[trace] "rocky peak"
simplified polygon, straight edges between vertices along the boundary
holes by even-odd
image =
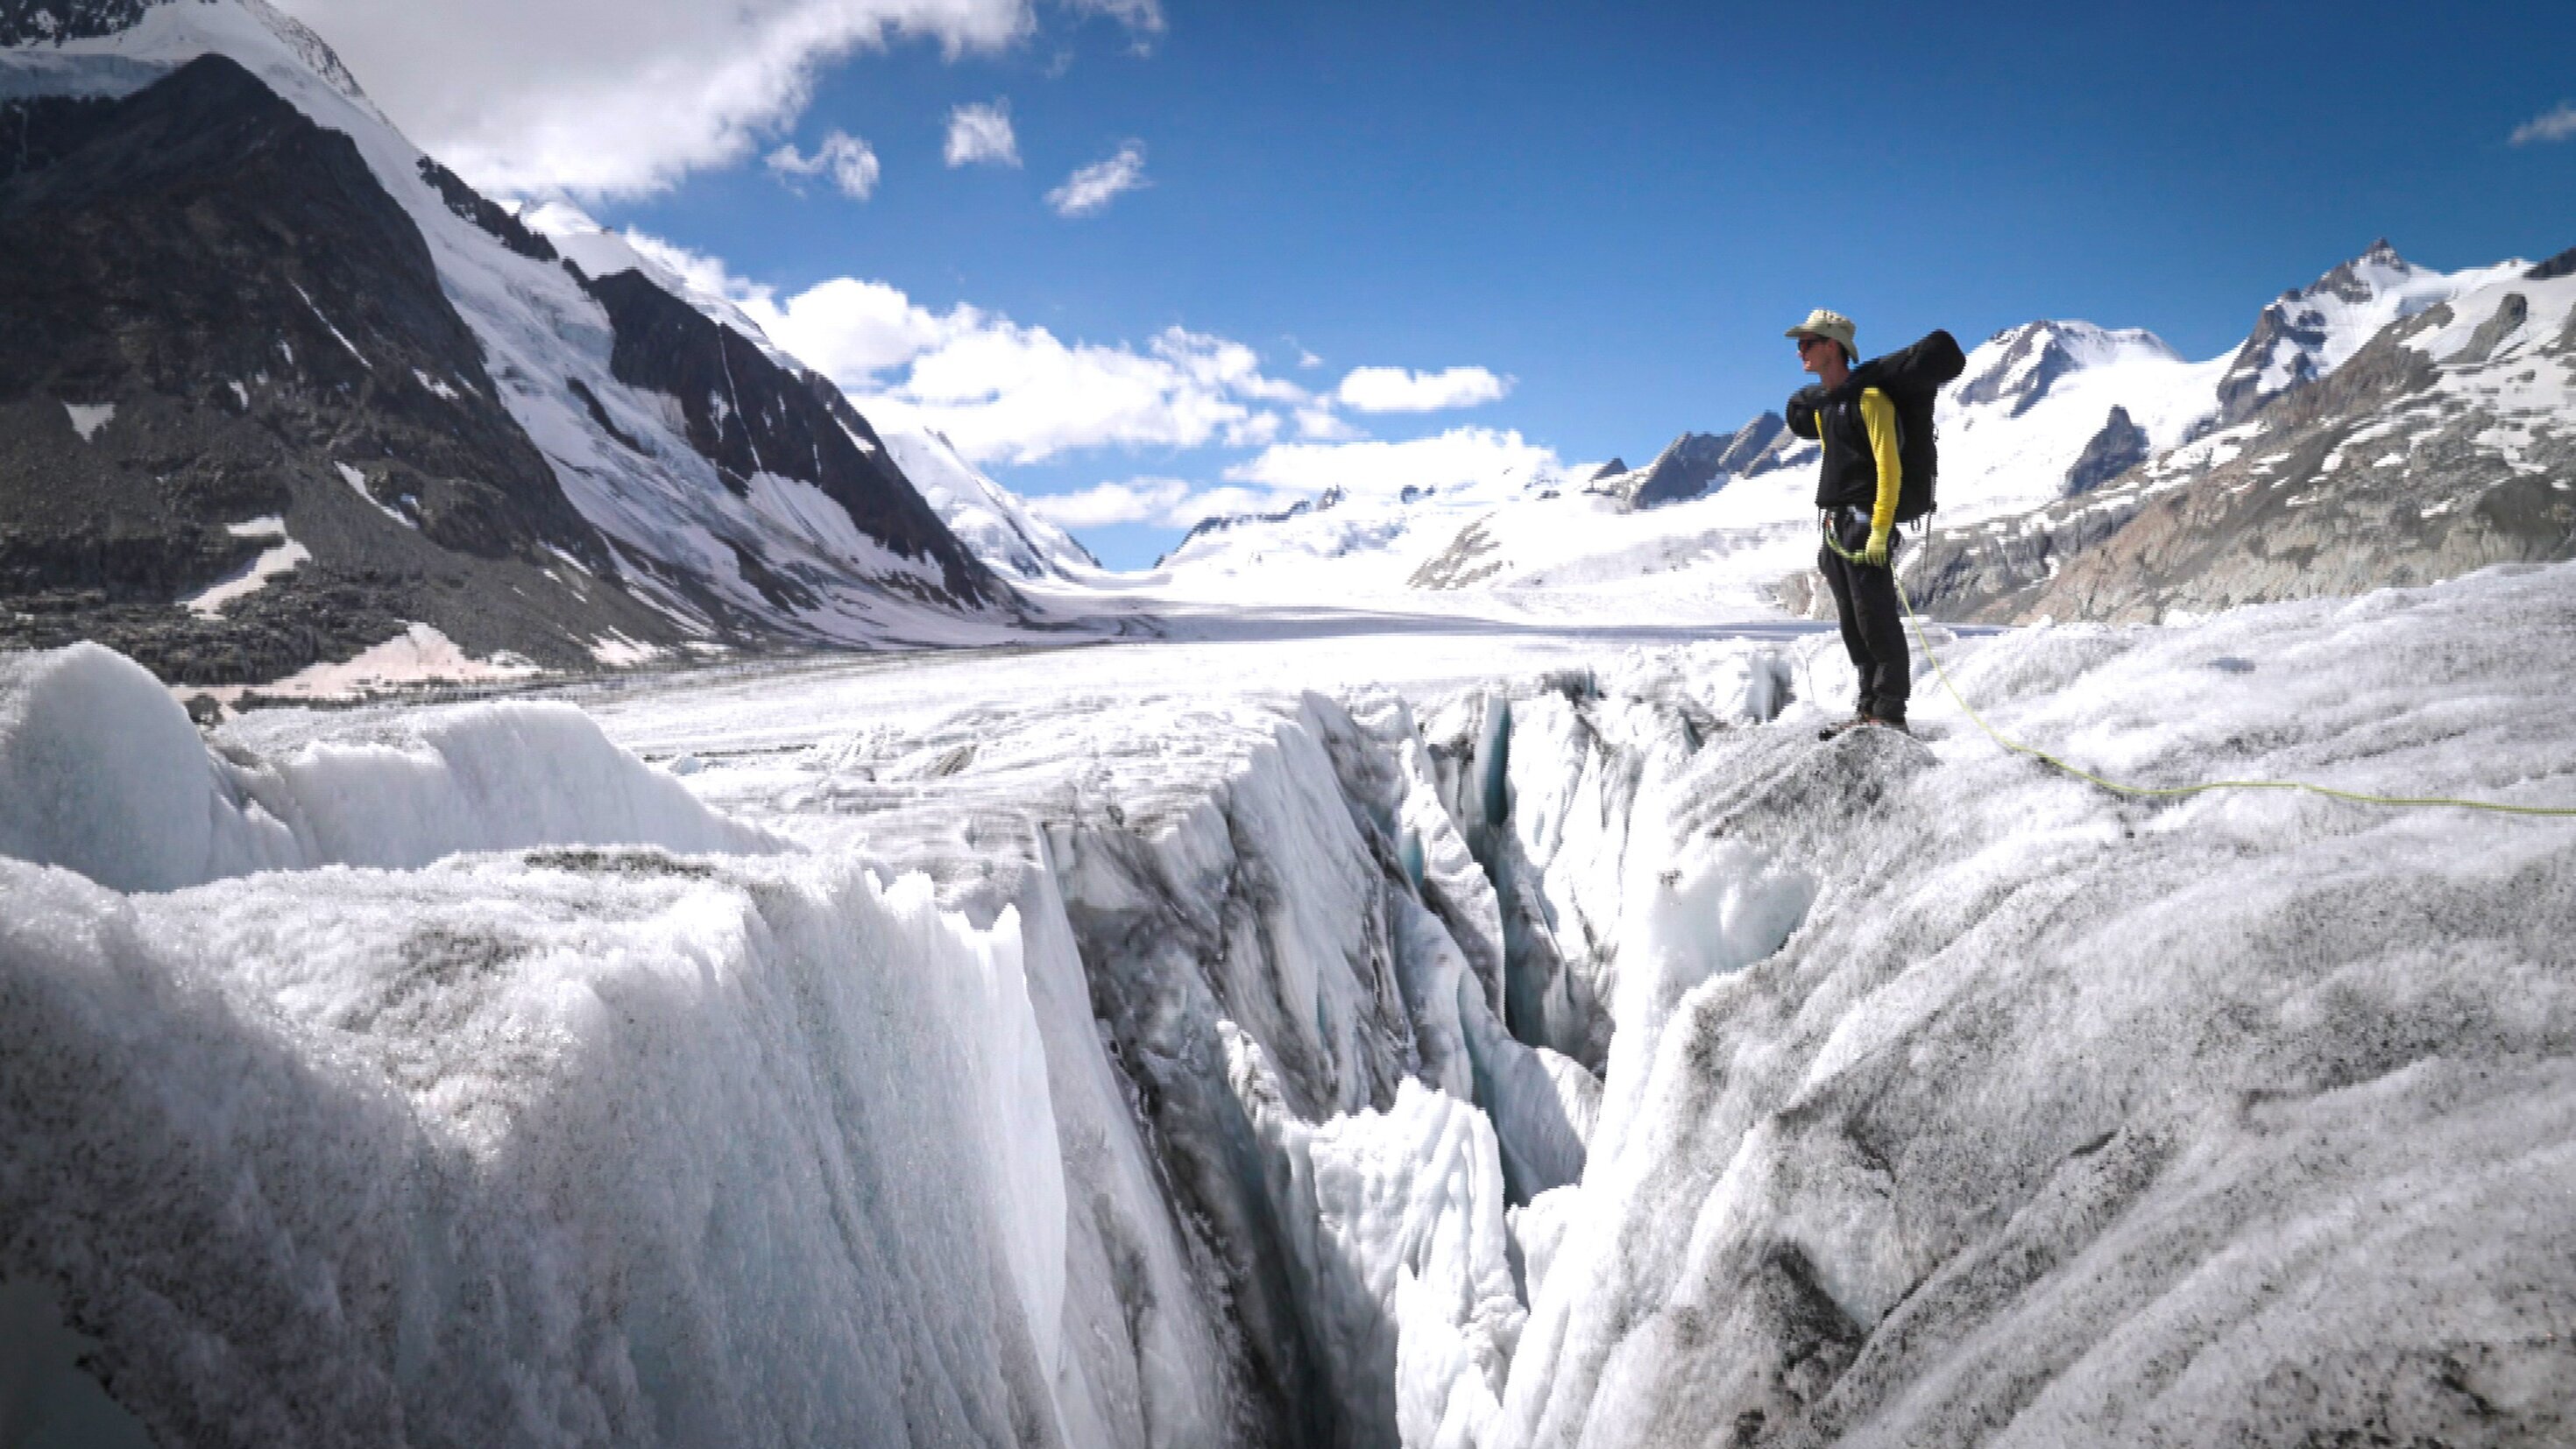
[[[1775,465],[1791,439],[1781,416],[1767,411],[1728,435],[1687,432],[1677,437],[1646,467],[1632,471],[1596,472],[1586,490],[1618,498],[1631,508],[1648,508],[1701,496],[1726,479],[1762,473]]]
[[[2137,425],[2123,406],[2113,405],[2102,429],[2090,440],[2065,477],[2063,491],[2068,497],[2095,490],[2146,459],[2151,443],[2145,430]]]
[[[2340,264],[2298,296],[2303,299],[2329,295],[2351,302],[2365,302],[2396,281],[2410,280],[2425,275],[2425,271],[2404,259],[2384,237],[2378,239],[2360,256]]]
[[[2308,384],[2332,370],[2383,326],[2443,301],[2450,294],[2442,275],[2407,262],[2383,237],[2359,256],[2337,265],[2308,287],[2284,293],[2266,306],[2217,388],[2218,410],[2208,427],[2229,427],[2250,417],[2273,398]]]
[[[1960,405],[2002,404],[2008,417],[2019,417],[2044,398],[2059,379],[2076,372],[2141,355],[2171,360],[2178,356],[2159,338],[2144,329],[2108,329],[2083,321],[2040,320],[2001,330],[1970,354],[1964,376],[1952,394]]]

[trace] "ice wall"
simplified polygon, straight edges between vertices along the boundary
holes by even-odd
[[[1015,918],[975,933],[935,910],[920,877],[886,887],[850,862],[679,859],[653,851],[558,852],[459,859],[415,873],[334,870],[324,891],[289,873],[160,896],[120,897],[66,872],[0,861],[0,1058],[12,1063],[0,1195],[6,1274],[55,1281],[78,1322],[102,1339],[106,1379],[163,1443],[1062,1443],[1050,1361],[1063,1284],[1063,1179]]]
[[[556,844],[650,844],[681,851],[762,851],[778,848],[773,837],[709,811],[676,780],[613,746],[586,715],[566,706],[505,703],[446,710],[386,729],[383,739],[314,744],[269,761],[242,751],[214,754],[167,690],[139,665],[94,644],[0,660],[0,855],[69,868],[119,890],[169,890],[254,871],[345,864],[410,868],[458,852]]]

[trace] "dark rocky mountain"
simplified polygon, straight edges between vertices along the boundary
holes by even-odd
[[[133,25],[154,5],[167,0],[0,0],[0,46],[11,47],[62,42],[114,34]]]
[[[685,419],[685,437],[738,496],[749,496],[754,475],[767,473],[813,485],[844,510],[858,527],[899,556],[934,565],[950,598],[981,604],[1001,602],[1009,596],[990,571],[961,545],[888,457],[880,440],[828,381],[810,372],[793,375],[759,347],[631,270],[585,283],[606,309],[616,330],[611,364],[618,381],[675,399]],[[817,390],[827,388],[840,405],[836,410]],[[903,575],[891,574],[886,582],[900,587]]]
[[[581,640],[617,629],[637,638],[669,637],[668,623],[633,602],[595,589],[587,599],[555,579],[558,552],[598,575],[614,573],[614,559],[497,398],[475,339],[443,294],[427,246],[344,135],[318,126],[231,60],[208,55],[122,101],[18,100],[7,109],[24,142],[0,186],[0,449],[0,585],[20,618],[0,638],[44,644],[90,608],[107,610],[82,629],[176,677],[214,683],[266,677],[400,632],[396,618],[427,621],[469,648],[571,663]],[[237,608],[202,617],[175,604],[247,564],[261,546],[229,525],[275,515],[315,559]]]
[[[1780,465],[1782,455],[1795,443],[1780,415],[1766,411],[1729,436],[1686,432],[1675,439],[1646,468],[1609,475],[1597,475],[1586,490],[1620,498],[1629,508],[1648,508],[1698,497],[1721,479],[1753,476]]]
[[[0,61],[0,357],[0,648],[97,639],[182,682],[255,683],[354,653],[425,623],[474,656],[506,651],[554,668],[678,647],[930,642],[1024,623],[1027,607],[955,538],[855,410],[644,277],[566,278],[550,242],[391,133],[317,37],[254,0],[166,0],[204,30],[159,28],[153,46],[181,60],[58,53],[46,37],[114,33],[154,8],[114,1],[45,8],[0,0],[0,34],[38,38]]]
[[[2113,405],[2102,430],[2091,439],[2067,473],[2062,490],[2069,496],[2090,492],[2145,460],[2151,448],[2148,434],[2135,423],[2124,406]]]

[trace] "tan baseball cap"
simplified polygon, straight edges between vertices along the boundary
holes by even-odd
[[[1802,323],[1785,331],[1787,337],[1817,336],[1837,343],[1844,348],[1847,355],[1857,358],[1855,342],[1856,328],[1851,319],[1827,309],[1813,309]]]

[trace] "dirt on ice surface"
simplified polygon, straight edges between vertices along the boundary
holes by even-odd
[[[2129,802],[1996,749],[1923,674],[1913,740],[1874,730],[1818,743],[1851,683],[1831,637],[1773,623],[1702,635],[1278,619],[1226,639],[672,675],[502,705],[254,712],[204,744],[147,674],[95,648],[0,660],[0,1307],[41,1329],[0,1364],[0,1415],[121,1415],[162,1443],[1331,1445],[2562,1444],[2576,1422],[2576,823],[2244,793]],[[2565,703],[2576,577],[2562,565],[2154,628],[2050,627],[1935,642],[1991,722],[2125,778],[2288,777],[2366,791],[2576,805],[2576,723]]]

